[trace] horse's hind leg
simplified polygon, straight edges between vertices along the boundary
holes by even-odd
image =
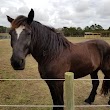
[[[102,86],[101,93],[105,95],[108,95],[110,91],[110,70],[106,71],[102,70],[102,72],[103,72],[105,76],[104,75],[104,80],[102,84]],[[110,106],[110,96],[109,99],[108,103]]]
[[[97,94],[97,90],[99,83],[97,72],[99,71],[94,71],[94,72],[90,74],[92,81],[92,86],[93,84],[92,90],[89,96],[85,101],[87,103],[92,104],[90,103],[94,102],[96,94]],[[93,80],[96,79],[98,80]]]

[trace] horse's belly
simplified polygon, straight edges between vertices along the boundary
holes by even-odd
[[[97,62],[97,64],[92,62],[91,59],[86,59],[85,57],[85,59],[78,61],[80,60],[76,61],[74,59],[75,63],[74,61],[71,68],[71,72],[75,73],[74,74],[75,79],[76,78],[80,78],[85,76],[91,73],[97,69],[99,65]],[[77,62],[79,63],[76,63]]]
[[[75,79],[84,77],[90,74],[89,72],[72,72],[74,73],[74,77]]]
[[[94,70],[94,68],[92,67],[83,67],[85,68],[80,68],[76,70],[77,69],[73,69],[73,71],[71,71],[75,74],[74,75],[75,80],[76,78],[80,78],[85,76],[93,72]]]

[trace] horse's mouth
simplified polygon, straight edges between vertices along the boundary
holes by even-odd
[[[13,67],[14,70],[24,70],[24,67]]]
[[[11,60],[11,64],[14,70],[24,70],[25,66],[25,60],[15,61]]]

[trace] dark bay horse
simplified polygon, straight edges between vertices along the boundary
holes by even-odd
[[[74,72],[74,77],[76,78],[80,78],[90,74],[91,78],[92,79],[98,79],[96,80],[92,80],[92,85],[93,85],[92,90],[89,96],[89,97],[84,101],[90,104],[94,102],[97,91],[96,93],[99,83],[97,72],[101,69],[104,75],[104,79],[110,79],[110,45],[104,41],[100,40],[93,40],[80,43],[74,43],[74,44],[70,42],[61,34],[56,32],[55,29],[51,28],[33,20],[34,16],[34,11],[32,8],[27,17],[21,15],[14,19],[8,16],[7,17],[8,20],[11,24],[11,29],[9,33],[11,36],[11,44],[13,51],[11,59],[11,63],[12,67],[16,70],[23,70],[25,67],[25,59],[28,54],[31,54],[38,63],[38,69],[42,78],[45,79],[64,79],[64,73],[70,71],[70,72]],[[52,81],[50,80],[46,80],[46,82],[50,90],[54,105],[64,105],[63,94],[63,81],[56,80]],[[108,80],[104,80],[102,86],[102,94],[106,95],[109,93],[110,89],[110,81]],[[58,108],[53,107],[53,110],[63,110],[63,107],[56,107]],[[109,105],[110,103],[110,99],[108,103]]]

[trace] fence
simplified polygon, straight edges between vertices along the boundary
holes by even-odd
[[[66,73],[65,74],[65,85],[66,99],[66,109],[69,110],[75,110],[75,108],[87,108],[87,107],[91,108],[95,107],[93,108],[104,107],[110,107],[110,105],[75,105],[74,100],[74,80],[80,80],[78,79],[74,79],[74,77],[73,73],[69,72],[68,72]],[[90,80],[92,79],[79,79],[83,81],[84,80]],[[99,79],[102,80],[110,80],[110,79]],[[98,79],[94,79],[92,80],[97,80]]]
[[[75,108],[82,108],[83,107],[84,108],[91,107],[89,108],[93,107],[97,108],[98,107],[110,107],[110,105],[75,105],[74,98],[74,80],[80,80],[78,79],[74,79],[74,76],[72,72],[66,72],[65,75],[65,79],[44,79],[47,80],[65,80],[65,105],[0,105],[0,107],[29,107],[27,108],[36,107],[43,107],[41,108],[46,107],[44,108],[49,107],[66,107],[66,110],[75,110]],[[43,79],[0,79],[1,80],[9,80],[7,81],[12,80],[21,80],[19,81],[28,80],[45,80]],[[92,80],[90,79],[79,79],[83,81],[84,80]],[[99,80],[103,80],[105,79],[101,79]],[[110,80],[110,79],[106,79],[106,80]],[[96,80],[98,79],[93,79]]]

